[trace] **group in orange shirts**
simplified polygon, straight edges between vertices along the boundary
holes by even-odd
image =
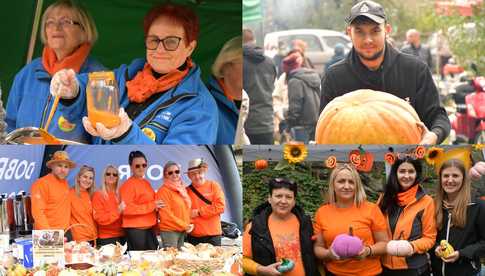
[[[392,165],[383,193],[376,204],[367,201],[363,184],[357,170],[351,164],[338,164],[330,174],[325,203],[317,210],[312,223],[302,208],[296,204],[297,188],[295,183],[286,179],[274,179],[269,182],[269,199],[254,210],[251,223],[246,226],[243,237],[243,268],[248,275],[356,275],[362,276],[381,275],[478,275],[480,271],[480,258],[485,256],[485,202],[472,196],[467,166],[460,159],[450,159],[437,168],[439,176],[434,200],[420,185],[422,178],[422,163],[409,155],[403,155]],[[443,253],[442,240],[446,241],[454,248]]]
[[[131,151],[128,160],[132,175],[118,188],[120,174],[115,166],[109,164],[104,170],[103,181],[99,190],[95,192],[95,169],[85,165],[81,167],[75,179],[74,187],[70,189],[66,179],[70,170],[77,167],[65,151],[57,151],[47,163],[47,167],[51,169],[51,173],[38,179],[32,186],[32,209],[35,229],[62,229],[66,231],[66,236],[69,240],[86,241],[99,246],[110,244],[127,242],[129,250],[153,250],[161,246],[180,248],[186,240],[196,245],[201,242],[206,242],[220,246],[222,233],[220,217],[225,208],[224,193],[217,182],[204,179],[209,165],[199,158],[190,161],[187,173],[192,183],[188,187],[181,179],[182,168],[180,164],[170,161],[165,164],[163,171],[163,183],[156,193],[149,182],[144,178],[149,162],[141,151]],[[160,233],[161,245],[156,236]]]

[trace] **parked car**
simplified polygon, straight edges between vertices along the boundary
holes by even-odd
[[[305,55],[308,57],[319,73],[323,72],[325,65],[331,58],[334,54],[334,48],[337,43],[340,43],[344,45],[346,54],[350,50],[352,46],[350,38],[343,33],[331,30],[319,29],[294,29],[292,30],[280,31],[268,33],[265,35],[264,42],[265,55],[266,55],[272,58],[278,51],[278,45],[281,44],[291,48],[291,41],[298,39],[306,42],[307,46]]]

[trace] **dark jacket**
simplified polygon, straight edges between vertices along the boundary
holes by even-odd
[[[403,99],[409,99],[410,103],[426,126],[430,130],[437,134],[438,138],[437,144],[442,142],[448,135],[450,131],[450,122],[445,110],[441,105],[438,91],[433,81],[431,73],[428,67],[422,62],[411,56],[403,54],[386,43],[385,57],[381,66],[378,70],[374,71],[369,70],[360,60],[354,48],[350,52],[345,59],[331,66],[322,81],[320,111],[334,98],[359,89],[369,89],[387,92]]]
[[[243,89],[247,92],[249,99],[249,110],[245,125],[245,130],[248,135],[255,134],[273,133],[274,129],[273,118],[273,108],[272,95],[274,88],[274,84],[276,77],[276,69],[272,60],[263,54],[263,49],[255,46],[247,44],[243,46]]]
[[[272,211],[272,209],[268,201],[254,209],[253,215],[252,226],[250,231],[252,251],[252,259],[258,263],[265,266],[275,263],[276,260],[273,242],[270,235],[268,225],[268,219]],[[305,214],[302,208],[295,206],[292,211],[298,219],[300,224],[300,242],[301,256],[306,275],[309,276],[320,275],[317,268],[316,261],[313,250],[313,242],[311,238],[313,234],[313,229],[311,220],[309,216]]]
[[[420,60],[426,63],[431,70],[432,68],[432,58],[430,50],[428,47],[421,45],[420,46],[416,48],[413,44],[406,44],[401,48],[401,52],[415,56]]]
[[[477,199],[469,205],[467,209],[467,218],[465,227],[463,229],[450,225],[451,219],[451,214],[447,210],[443,208],[443,227],[438,232],[435,246],[430,251],[431,260],[434,276],[475,275],[480,271],[480,257],[485,256],[485,202],[481,200]],[[446,263],[442,262],[441,258],[437,257],[434,252],[435,248],[439,244],[441,240],[446,240],[448,230],[449,234],[448,242],[452,245],[454,249],[459,251],[460,257],[455,263]]]
[[[302,126],[309,135],[310,140],[314,140],[315,131],[315,127],[319,117],[320,97],[320,77],[318,73],[312,69],[304,68],[299,68],[290,72],[288,76],[288,95],[289,107],[287,120],[289,127]]]

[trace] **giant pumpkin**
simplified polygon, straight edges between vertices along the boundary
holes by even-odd
[[[362,89],[348,93],[336,98],[326,105],[319,118],[316,129],[316,144],[416,144],[420,143],[422,131],[417,124],[420,120],[416,112],[408,102],[391,94],[367,89]]]

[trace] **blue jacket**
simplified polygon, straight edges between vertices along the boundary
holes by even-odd
[[[133,123],[128,133],[124,134],[119,141],[105,141],[100,138],[95,139],[95,143],[112,144],[215,144],[217,132],[218,118],[217,105],[200,78],[200,70],[198,66],[194,65],[185,78],[175,87],[163,93],[163,95],[141,112],[136,118],[132,118]],[[143,69],[146,59],[136,59],[129,65],[122,65],[114,71],[120,93],[120,105],[126,109],[129,103],[126,82],[134,78],[137,73]],[[80,95],[77,100],[85,103],[85,89],[89,74],[82,74],[78,76],[80,84]],[[76,103],[78,107],[82,105]]]
[[[231,101],[225,96],[223,91],[214,76],[210,76],[209,81],[207,87],[216,101],[219,111],[219,122],[217,134],[217,139],[216,144],[234,144],[235,136],[239,114],[239,110],[233,101]]]
[[[54,99],[50,94],[50,85],[51,77],[48,72],[44,69],[41,58],[36,58],[30,63],[23,67],[20,72],[16,75],[8,97],[6,121],[8,125],[7,130],[9,132],[18,128],[27,127],[44,127],[51,109]],[[48,132],[59,138],[86,143],[91,142],[91,136],[85,131],[81,120],[83,116],[67,116],[63,114],[71,114],[71,106],[65,106],[60,103],[48,128]],[[93,57],[88,57],[81,67],[80,72],[82,73],[105,70],[105,67],[98,62]]]

